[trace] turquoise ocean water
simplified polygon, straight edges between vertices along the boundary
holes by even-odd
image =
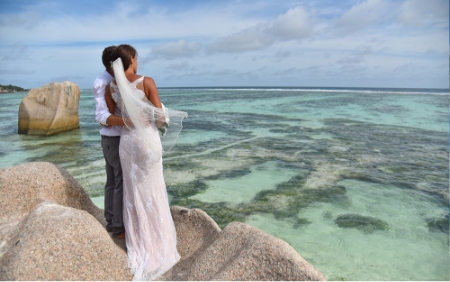
[[[240,221],[257,227],[286,241],[330,280],[449,280],[449,101],[448,90],[419,89],[271,88],[178,88],[159,90],[164,105],[190,113],[176,147],[164,157],[164,173],[171,204],[206,210],[222,228],[231,221]],[[100,145],[99,126],[94,119],[94,102],[91,90],[82,90],[79,107],[80,129],[50,137],[31,137],[17,134],[17,114],[20,102],[26,93],[0,94],[0,168],[32,161],[47,161],[55,163],[69,171],[94,199],[102,198],[105,178],[104,163]]]

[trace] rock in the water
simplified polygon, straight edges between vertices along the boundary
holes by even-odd
[[[18,120],[18,133],[30,135],[43,135],[47,136],[79,128],[79,121],[78,110],[80,95],[80,88],[74,83],[66,81],[61,83],[54,82],[45,85],[38,89],[31,89],[23,99],[19,107]]]
[[[103,216],[103,211],[94,205],[82,187],[64,170],[50,163],[28,163],[23,165],[0,170],[0,252],[0,280],[129,280],[133,277],[127,266],[127,255],[124,249],[124,240],[112,239],[105,229],[106,222]],[[170,207],[177,233],[177,248],[181,256],[180,262],[157,280],[326,280],[318,271],[285,242],[246,224],[233,222],[221,230],[214,220],[201,210],[178,207]]]

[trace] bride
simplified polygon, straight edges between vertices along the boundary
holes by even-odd
[[[122,130],[119,149],[123,175],[124,213],[125,237],[128,256],[128,266],[133,274],[133,280],[154,280],[163,274],[177,263],[180,258],[176,246],[176,231],[170,211],[167,193],[163,175],[162,157],[163,153],[168,151],[175,143],[182,126],[182,119],[187,117],[187,113],[165,108],[160,101],[156,86],[152,78],[137,75],[137,52],[131,45],[119,45],[115,52],[113,66],[115,79],[106,90],[105,97],[110,112],[116,115],[121,115],[126,125]],[[162,144],[160,135],[164,136]]]

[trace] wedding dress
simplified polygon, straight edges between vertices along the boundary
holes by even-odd
[[[131,117],[131,126],[126,126],[122,128],[119,150],[123,175],[124,221],[126,233],[126,242],[128,257],[128,266],[134,275],[132,279],[138,281],[147,280],[154,280],[171,268],[179,261],[180,257],[176,248],[176,233],[174,223],[171,216],[165,183],[163,175],[162,156],[164,152],[157,126],[155,122],[156,111],[162,110],[152,106],[145,96],[144,92],[136,87],[143,82],[144,76],[128,84],[128,94],[140,101],[144,99],[153,111],[151,118],[139,126],[137,121]],[[130,117],[127,113],[127,108],[124,104],[124,91],[118,91],[123,88],[124,81],[119,85],[115,68],[117,84],[111,83],[112,97],[124,116]],[[173,111],[180,116],[182,112]],[[137,116],[145,116],[140,112]],[[166,120],[170,119],[167,115]]]

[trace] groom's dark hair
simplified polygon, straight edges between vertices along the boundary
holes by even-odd
[[[126,44],[122,44],[122,45],[117,46],[114,52],[114,59],[113,61],[120,57],[125,71],[128,69],[131,64],[131,58],[135,57],[137,56],[137,52],[135,48],[130,45]]]
[[[106,70],[108,70],[112,67],[111,62],[115,60],[114,59],[113,57],[115,52],[114,52],[117,47],[115,46],[107,46],[103,51],[102,56],[102,60],[104,67],[105,65]]]

